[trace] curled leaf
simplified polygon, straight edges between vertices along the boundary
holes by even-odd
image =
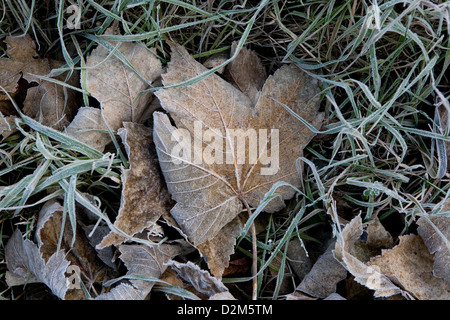
[[[333,252],[336,259],[341,262],[344,267],[353,275],[356,282],[365,286],[370,289],[375,291],[374,294],[375,297],[387,297],[398,294],[409,295],[396,285],[376,266],[367,265],[364,261],[369,258],[367,254],[367,249],[359,246],[360,238],[363,233],[363,228],[362,221],[360,216],[356,216],[344,228],[338,238],[335,248]]]
[[[27,279],[31,276],[48,286],[55,295],[61,299],[64,299],[69,288],[69,282],[65,275],[66,270],[70,263],[66,258],[66,254],[61,250],[53,254],[45,261],[37,245],[30,240],[26,239],[24,240],[20,231],[17,229],[11,237],[5,247],[6,261],[9,272],[12,272],[15,276],[14,278],[20,277],[25,280],[21,283],[26,283]]]

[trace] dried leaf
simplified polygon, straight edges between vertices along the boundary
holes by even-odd
[[[94,248],[90,244],[85,234],[81,229],[81,226],[76,225],[75,240],[72,246],[73,232],[72,227],[67,219],[64,225],[61,243],[61,249],[67,252],[66,259],[71,262],[71,265],[79,267],[81,279],[90,279],[94,282],[102,282],[109,279],[111,272],[99,258]],[[64,208],[55,200],[51,200],[46,202],[40,211],[35,234],[38,247],[45,261],[57,251],[63,220],[62,216]],[[80,298],[85,296],[80,290],[77,295],[73,294],[71,298]]]
[[[132,236],[155,224],[161,215],[169,211],[172,204],[165,185],[160,174],[154,149],[151,130],[143,125],[128,122],[124,122],[124,129],[118,130],[126,149],[128,155],[130,167],[122,175],[123,188],[119,213],[114,224],[117,228],[129,235]],[[97,248],[102,248],[112,245],[118,245],[127,239],[116,233],[112,232],[103,239]]]
[[[256,53],[253,51],[246,48],[242,48],[236,58],[227,66],[227,70],[231,79],[238,88],[249,97],[251,101],[255,104],[263,87],[267,77],[265,69]],[[230,55],[234,55],[237,47],[237,42],[233,42]]]
[[[17,276],[24,278],[24,284],[30,275],[38,280],[48,286],[57,297],[64,299],[69,288],[69,282],[65,275],[66,270],[70,263],[66,258],[66,254],[60,250],[49,257],[46,263],[39,249],[33,242],[27,239],[23,240],[21,232],[17,229],[11,237],[5,247],[5,253],[8,270]]]
[[[80,107],[77,114],[66,129],[66,133],[71,136],[88,145],[101,152],[103,152],[104,148],[111,140],[109,134],[106,132],[107,128],[102,118],[100,109],[89,107]]]
[[[326,251],[318,259],[313,266],[310,272],[304,277],[302,281],[296,289],[297,290],[318,298],[325,298],[336,292],[336,286],[338,282],[346,278],[347,274],[347,270],[334,258],[332,250],[335,245],[334,240],[328,247]]]
[[[225,54],[219,53],[209,57],[203,64],[206,68],[211,69],[216,67],[222,64],[226,61],[227,61],[229,57]],[[223,67],[216,71],[216,72],[220,74],[223,74],[225,70],[225,67]]]
[[[167,268],[166,263],[173,258],[185,250],[186,243],[182,242],[178,242],[180,243],[156,245],[152,247],[141,245],[122,245],[118,247],[121,253],[120,258],[124,263],[128,270],[127,275],[134,276],[138,275],[146,277],[159,278]],[[144,300],[150,292],[154,284],[154,281],[138,280],[133,279],[129,281],[132,284],[122,283],[112,289],[109,293],[104,293],[95,298],[98,300]]]
[[[316,81],[310,78],[294,65],[286,65],[267,79],[258,102],[255,106],[246,95],[215,74],[193,85],[160,90],[156,94],[165,110],[169,112],[177,127],[172,125],[167,115],[159,112],[154,112],[154,138],[159,160],[170,193],[177,204],[171,209],[171,214],[191,242],[197,247],[212,239],[242,211],[244,201],[251,207],[256,207],[274,182],[281,180],[300,187],[300,177],[296,165],[296,160],[302,153],[304,147],[314,135],[307,127],[302,124],[274,100],[285,104],[315,126],[319,128],[324,116],[317,111],[319,107],[317,94],[319,90]],[[168,86],[188,80],[207,71],[205,67],[194,60],[183,47],[172,44],[172,57],[167,73],[162,75],[164,85]],[[255,160],[242,154],[237,158],[237,145],[229,130],[240,130],[247,132],[258,132],[266,139],[267,145],[260,144],[260,151]],[[296,192],[290,188],[282,187],[277,192],[280,196],[269,203],[265,211],[274,212],[284,208],[284,200],[293,197]],[[205,151],[212,147],[198,135],[199,129],[213,135],[214,144],[219,143],[223,148],[221,153],[218,148],[213,157],[200,157],[198,147]],[[185,157],[181,157],[176,151],[182,146],[191,149]],[[262,161],[270,150],[272,163]],[[212,273],[220,278],[221,273]],[[210,256],[207,263],[213,263]],[[278,132],[279,142],[275,137]]]
[[[369,221],[366,230],[367,234],[367,238],[366,242],[368,249],[377,254],[379,254],[381,249],[392,248],[393,244],[393,239],[389,232],[387,231],[381,223],[377,217]],[[373,252],[372,255],[376,255]]]
[[[149,293],[142,290],[135,289],[135,287],[127,283],[121,283],[110,291],[102,294],[96,297],[95,300],[144,300]]]
[[[91,54],[87,59],[87,90],[100,102],[106,122],[112,131],[117,130],[123,126],[123,122],[137,122],[142,121],[142,117],[152,99],[152,92],[143,93],[155,79],[159,77],[162,71],[160,62],[153,51],[148,49],[141,43],[124,42],[120,43],[114,42],[108,42],[111,48],[115,48],[129,63],[134,69],[132,69],[116,56],[112,54],[110,50],[101,45],[94,49]],[[117,26],[113,26],[104,33],[107,34],[117,33]]]
[[[362,221],[360,216],[355,216],[345,227],[340,234],[336,243],[335,249],[333,252],[336,259],[341,262],[344,267],[354,276],[356,282],[365,286],[370,289],[375,291],[374,294],[375,297],[387,297],[398,294],[408,295],[404,291],[397,286],[375,266],[370,266],[360,260],[367,258],[367,251],[357,246],[363,233],[363,228]]]
[[[193,286],[198,292],[203,294],[214,300],[220,298],[225,300],[228,299],[234,299],[231,294],[222,295],[227,292],[228,292],[228,288],[218,279],[214,277],[208,272],[205,270],[200,269],[197,265],[189,261],[186,263],[181,263],[171,260],[166,264],[176,271],[179,276],[186,281],[193,285]]]
[[[206,255],[208,262],[208,266],[211,271],[211,273],[220,279],[229,262],[229,258],[234,251],[234,247],[236,243],[236,239],[242,230],[244,225],[239,217],[237,217],[226,225],[223,228],[214,238],[198,246],[199,251]]]
[[[88,240],[91,246],[94,247],[100,260],[108,266],[113,270],[116,270],[117,266],[113,263],[114,259],[114,253],[112,247],[107,247],[100,249],[96,248],[98,244],[102,241],[105,236],[109,234],[110,230],[108,226],[104,225],[105,226],[87,225],[89,226],[82,225],[83,229]]]
[[[417,222],[418,226],[417,232],[422,238],[430,253],[434,255],[433,272],[434,276],[444,279],[450,285],[450,247],[448,246],[450,238],[450,217],[446,216],[430,216],[428,217],[420,217]],[[450,201],[447,200],[442,210],[446,211],[450,210]]]
[[[305,276],[312,268],[312,264],[310,259],[306,252],[304,247],[298,238],[293,238],[289,243],[288,248],[286,253],[290,267],[300,280],[303,280]]]
[[[25,114],[35,119],[45,125],[54,127],[60,130],[69,124],[78,106],[74,97],[74,92],[62,86],[48,81],[41,80],[36,76],[48,76],[53,68],[61,64],[48,59],[43,59],[39,58],[33,41],[29,35],[21,37],[8,37],[4,40],[8,45],[7,52],[10,58],[0,58],[0,84],[10,93],[14,93],[18,88],[19,79],[22,77],[29,82],[36,83],[38,86],[32,86],[28,88],[23,110]],[[71,78],[71,85],[77,78],[76,72]],[[58,79],[64,79],[61,74]]]
[[[370,260],[369,266],[375,266],[379,268],[380,272],[394,279],[406,290],[421,300],[450,300],[450,285],[442,279],[434,277],[432,273],[433,269],[433,259],[431,255],[428,251],[421,237],[416,235],[400,236],[400,243],[392,249],[388,250],[383,250],[382,255],[374,258]]]

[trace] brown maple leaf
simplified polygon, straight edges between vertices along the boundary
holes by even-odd
[[[75,98],[74,91],[52,82],[42,80],[37,76],[48,76],[52,70],[62,65],[63,63],[49,59],[40,59],[35,48],[35,44],[29,35],[21,37],[7,37],[5,41],[8,45],[7,52],[10,58],[0,58],[0,84],[12,97],[19,89],[19,80],[22,78],[31,84],[26,92],[26,97],[23,103],[24,107],[23,112],[27,115],[35,119],[45,125],[53,127],[60,130],[66,126],[71,120],[78,106]],[[73,86],[78,80],[77,73],[74,73],[68,82]],[[64,81],[64,74],[58,76],[57,79]]]
[[[234,240],[242,225],[237,217],[244,207],[256,207],[275,182],[282,180],[298,188],[301,182],[296,160],[303,155],[303,149],[315,134],[288,112],[281,104],[286,105],[318,129],[323,121],[323,114],[319,112],[319,88],[317,82],[294,65],[285,65],[268,78],[255,100],[255,90],[251,90],[251,98],[231,84],[214,74],[192,85],[163,89],[156,92],[162,106],[170,115],[176,126],[172,125],[168,115],[158,112],[154,112],[154,140],[159,160],[169,191],[176,203],[170,213],[190,241],[208,257],[208,263],[213,274],[220,277],[233,250]],[[172,43],[172,56],[166,73],[161,76],[166,87],[186,81],[208,71],[205,67],[193,59],[183,47]],[[275,212],[285,207],[284,200],[292,198],[296,193],[292,188],[282,187],[277,190],[279,197],[273,199],[264,209],[268,212]],[[221,233],[227,225],[226,234]],[[249,149],[245,148],[247,139]]]
[[[95,131],[86,132],[85,129],[106,130],[105,120],[111,130],[115,131],[123,127],[123,122],[133,122],[142,123],[149,112],[153,94],[149,91],[144,91],[161,75],[162,66],[154,51],[147,48],[144,44],[137,42],[126,42],[120,43],[112,41],[98,45],[87,59],[87,71],[86,88],[89,93],[100,102],[102,110],[82,108],[68,129],[68,133],[101,151],[111,140],[107,132]],[[106,30],[104,34],[118,34],[118,26],[115,24]],[[117,52],[117,56],[111,52]]]

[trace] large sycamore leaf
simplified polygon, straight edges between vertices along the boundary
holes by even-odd
[[[86,88],[89,93],[100,102],[104,118],[111,130],[115,131],[122,127],[124,122],[139,122],[144,121],[143,116],[146,112],[152,99],[152,92],[143,92],[150,87],[151,83],[159,77],[162,71],[161,63],[152,50],[148,49],[141,43],[126,42],[120,43],[112,41],[99,44],[97,48],[93,50],[91,54],[87,59],[87,71]],[[114,25],[106,30],[105,34],[114,34],[118,32],[117,26]],[[103,149],[96,143],[97,149]],[[118,56],[112,53],[113,50],[117,52]],[[99,129],[99,127],[95,127],[91,129]],[[76,125],[80,128],[80,123]],[[103,133],[107,136],[109,133]]]
[[[129,122],[124,122],[124,128],[120,129],[119,133],[125,146],[129,161],[129,169],[124,170],[122,177],[123,188],[122,191],[121,204],[118,215],[114,223],[115,226],[130,236],[132,236],[155,224],[159,217],[170,210],[172,203],[161,175],[157,162],[157,156],[154,150],[152,135],[152,131],[143,125]],[[117,233],[110,232],[97,247],[102,248],[112,245],[119,245],[126,239]]]
[[[17,277],[28,279],[32,276],[38,281],[47,285],[58,298],[64,299],[69,288],[69,282],[65,275],[66,270],[70,263],[66,258],[66,254],[61,250],[53,254],[45,261],[37,245],[28,239],[23,239],[21,232],[17,229],[11,237],[5,247],[6,262],[9,271]]]
[[[5,41],[8,45],[7,53],[11,58],[0,58],[0,84],[6,91],[12,95],[18,90],[19,84],[19,79],[22,77],[28,82],[32,84],[27,91],[23,112],[27,115],[35,119],[45,125],[53,127],[60,130],[66,126],[71,120],[78,106],[75,99],[73,91],[55,83],[40,79],[38,76],[48,76],[52,69],[59,67],[62,63],[48,59],[42,59],[38,57],[35,44],[29,35],[21,37],[6,37]],[[74,85],[74,81],[78,81],[76,72],[69,79],[69,84]],[[65,81],[64,75],[61,75],[56,79]]]
[[[214,74],[192,85],[163,89],[156,92],[162,106],[170,115],[176,126],[172,125],[168,115],[158,112],[154,112],[154,140],[160,164],[169,192],[177,203],[170,212],[188,238],[196,247],[214,239],[224,227],[234,220],[246,204],[256,208],[275,181],[283,180],[295,186],[300,186],[300,175],[295,161],[303,154],[303,149],[315,134],[289,113],[280,103],[286,105],[318,129],[324,117],[319,111],[318,83],[294,65],[285,65],[267,79],[255,105],[248,96],[231,84]],[[209,70],[193,59],[183,47],[171,43],[172,55],[167,71],[162,77],[164,86],[171,86],[191,79]],[[292,188],[282,187],[277,190],[280,196],[266,205],[265,212],[276,212],[284,207],[284,201],[294,196],[295,192]],[[242,137],[249,134],[253,140],[255,131],[260,140],[254,154],[249,154],[250,144],[247,140],[246,149],[239,148],[239,129]],[[191,150],[180,156],[180,148]]]
[[[417,235],[406,235],[400,237],[400,244],[389,250],[383,250],[382,255],[376,257],[371,259],[368,265],[372,267],[376,266],[384,274],[390,277],[403,288],[418,299],[423,300],[450,300],[450,285],[442,279],[433,276],[433,257],[428,251],[421,237]]]

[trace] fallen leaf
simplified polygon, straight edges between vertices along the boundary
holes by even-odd
[[[417,232],[422,238],[430,253],[430,254],[434,255],[433,272],[434,276],[444,279],[450,285],[450,249],[449,245],[450,235],[450,217],[446,216],[429,216],[427,217],[420,217],[417,222],[418,226]],[[442,209],[443,212],[450,210],[450,201],[447,200]]]
[[[116,271],[117,269],[116,265],[113,263],[114,259],[114,253],[112,246],[99,249],[95,247],[102,241],[105,236],[109,234],[110,230],[108,226],[104,225],[96,226],[98,225],[86,225],[88,226],[82,224],[82,227],[89,242],[92,247],[96,250],[97,254],[101,261],[111,268],[111,269]]]
[[[64,207],[56,200],[51,200],[46,202],[39,213],[35,235],[38,246],[44,260],[47,260],[57,251],[60,238],[61,229],[63,229],[63,235],[61,239],[61,246],[60,250],[67,252],[66,259],[70,262],[72,266],[77,266],[80,271],[80,279],[90,279],[86,286],[89,290],[92,284],[96,282],[100,283],[109,279],[111,275],[112,270],[108,269],[98,256],[94,248],[90,244],[85,234],[81,229],[82,226],[76,225],[75,239],[72,246],[73,232],[68,217],[62,228]],[[69,299],[84,298],[84,295],[80,289],[77,296],[74,292]]]
[[[288,260],[288,262],[292,270],[299,279],[303,280],[305,276],[312,268],[312,264],[310,259],[304,247],[298,238],[293,238],[289,243],[286,253]]]
[[[223,227],[221,231],[213,238],[197,246],[197,247],[207,258],[209,268],[212,274],[221,279],[224,271],[228,265],[229,257],[233,254],[237,236],[238,236],[243,228],[244,224],[240,218],[241,217],[237,217]]]
[[[256,105],[242,92],[215,74],[193,85],[159,90],[156,94],[165,110],[169,112],[177,127],[172,125],[168,116],[160,112],[154,112],[154,138],[160,165],[170,193],[177,204],[171,209],[171,214],[190,241],[197,247],[216,237],[223,228],[237,217],[246,202],[251,207],[257,207],[274,182],[281,180],[300,187],[300,177],[296,163],[297,158],[303,155],[303,149],[315,134],[294,117],[275,100],[285,104],[316,127],[320,127],[323,117],[318,111],[319,105],[318,86],[315,80],[307,76],[294,65],[285,65],[266,81]],[[162,75],[164,85],[168,86],[188,80],[207,71],[205,67],[193,59],[183,47],[172,43],[172,57],[166,73]],[[266,145],[261,144],[258,156],[250,161],[246,154],[237,159],[237,145],[231,134],[232,129],[246,132],[259,131]],[[294,196],[295,190],[283,186],[276,191],[280,196],[269,203],[265,208],[265,212],[276,212],[285,206],[284,201]],[[212,147],[197,135],[199,130],[209,130],[208,134],[215,135],[214,144],[219,143],[224,149],[200,158],[198,147],[205,151]],[[192,149],[182,157],[174,150],[179,150],[180,146]],[[215,264],[223,264],[222,271],[226,266],[229,259],[221,260]],[[271,161],[266,161],[268,151],[271,151]],[[232,253],[233,247],[221,250]],[[208,264],[214,263],[208,255]],[[214,275],[220,277],[220,273],[213,272]],[[278,132],[279,141],[275,137]],[[230,246],[232,241],[226,241]],[[187,136],[193,138],[189,141]]]
[[[144,300],[148,294],[148,292],[141,290],[136,289],[135,287],[130,284],[126,283],[121,283],[110,291],[102,294],[96,297],[95,300]]]
[[[266,71],[259,58],[255,52],[244,47],[239,52],[235,59],[227,66],[227,72],[233,83],[244,93],[249,97],[253,104],[256,104],[267,77]],[[237,48],[237,42],[233,42],[230,55],[234,55]]]
[[[145,245],[120,245],[119,250],[121,254],[119,257],[124,263],[128,270],[126,275],[134,277],[138,276],[159,279],[167,267],[166,263],[184,251],[187,245],[183,242],[176,242],[172,244],[163,244],[150,247]],[[99,300],[144,300],[150,292],[155,282],[146,280],[133,279],[126,283],[121,283],[117,286],[112,288],[110,292],[99,295],[96,299]]]
[[[16,277],[22,277],[25,284],[30,276],[32,276],[49,287],[54,294],[61,299],[64,299],[69,288],[69,282],[65,275],[66,270],[70,263],[66,258],[66,254],[61,250],[48,257],[47,262],[43,259],[42,254],[37,245],[28,239],[24,240],[20,231],[17,228],[6,245],[5,250],[6,261],[9,272],[12,272]]]
[[[224,63],[224,62],[228,60],[229,56],[227,54],[219,53],[209,57],[203,64],[206,68],[211,69],[216,67]],[[216,72],[220,74],[223,74],[225,70],[225,67],[223,67],[216,71]]]
[[[323,300],[346,300],[346,299],[337,293],[333,293],[331,294],[326,298]]]
[[[150,91],[144,92],[160,75],[162,71],[161,63],[154,52],[141,43],[124,42],[120,43],[112,42],[108,42],[110,49],[106,48],[100,44],[93,50],[91,54],[87,59],[87,71],[86,88],[89,93],[100,102],[102,111],[107,124],[111,130],[115,131],[122,127],[124,122],[138,122],[143,121],[142,116],[146,112],[153,95]],[[120,55],[129,62],[133,69],[111,53],[113,47]],[[115,25],[106,30],[104,34],[113,34],[118,32],[117,26]],[[91,129],[98,129],[97,126]]]
[[[381,272],[377,266],[370,266],[361,260],[371,259],[367,254],[367,248],[357,246],[361,242],[360,238],[364,231],[362,223],[361,217],[358,215],[347,224],[339,235],[333,253],[335,257],[355,278],[356,282],[365,286],[370,289],[375,291],[374,294],[375,297],[388,297],[393,295],[400,294],[408,296],[409,295],[397,286],[385,275]]]
[[[369,263],[371,267],[375,266],[379,268],[380,272],[394,279],[403,288],[421,300],[450,300],[450,285],[442,279],[434,277],[432,273],[433,267],[433,260],[432,256],[428,251],[421,237],[416,235],[407,235],[399,237],[400,243],[392,249],[388,250],[383,250],[382,255],[371,259]]]
[[[337,283],[346,278],[347,274],[347,270],[337,261],[333,255],[332,249],[334,248],[336,242],[332,241],[329,245],[326,251],[317,260],[298,286],[297,285],[296,291],[300,291],[317,298],[325,298],[336,292]]]
[[[205,295],[209,298],[213,300],[225,300],[234,299],[229,292],[227,287],[218,279],[210,274],[208,271],[200,269],[197,265],[189,261],[186,263],[182,263],[171,260],[165,264],[170,267],[177,272],[178,276],[180,277],[189,283],[200,293]]]
[[[71,136],[84,143],[101,152],[103,152],[104,148],[111,140],[110,135],[106,132],[107,128],[103,120],[100,109],[89,107],[81,107],[72,121],[66,129],[66,133]]]
[[[14,93],[18,88],[19,79],[22,77],[28,82],[38,84],[28,88],[24,104],[23,112],[27,115],[35,119],[45,125],[53,127],[60,130],[69,124],[78,106],[72,90],[51,82],[39,79],[37,76],[48,76],[53,68],[62,65],[59,62],[48,59],[42,59],[38,57],[35,44],[29,35],[21,37],[6,37],[5,41],[8,45],[7,53],[11,58],[0,58],[0,85],[5,88],[8,93]],[[76,72],[71,77],[70,83],[73,84],[74,79],[78,79]],[[58,80],[64,80],[63,75],[59,75]]]
[[[161,215],[169,211],[172,205],[171,199],[163,180],[157,161],[157,157],[154,148],[151,130],[143,125],[129,122],[124,122],[124,128],[120,129],[119,133],[125,146],[129,161],[129,169],[124,170],[121,178],[123,185],[121,200],[121,204],[118,215],[113,225],[130,236],[132,236],[154,225]],[[101,241],[97,248],[102,248],[112,245],[118,245],[127,239],[112,231]]]

